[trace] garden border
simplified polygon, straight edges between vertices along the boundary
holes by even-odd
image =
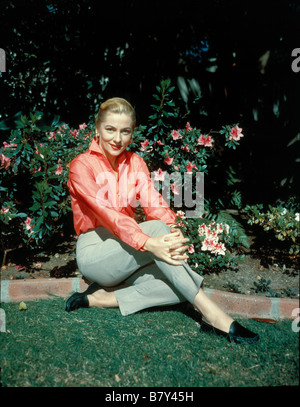
[[[271,319],[276,321],[284,319],[290,319],[294,318],[294,310],[299,308],[299,299],[266,297],[262,296],[253,296],[229,292],[206,288],[204,288],[204,292],[226,312],[230,314],[242,317],[249,318]],[[86,282],[80,277],[75,277],[71,278],[62,278],[58,279],[52,278],[44,278],[32,280],[1,280],[1,302],[6,303],[25,301],[29,301],[59,297],[65,298],[73,292],[80,292],[85,290],[88,286]]]

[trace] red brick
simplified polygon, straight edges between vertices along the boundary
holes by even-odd
[[[281,298],[280,301],[279,305],[280,319],[290,319],[296,317],[292,315],[294,309],[299,309],[300,307],[299,300],[292,299],[286,298]]]
[[[28,301],[38,299],[43,299],[50,298],[51,294],[57,296],[64,297],[72,292],[72,279],[64,278],[62,279],[48,279],[26,280],[14,280],[10,281],[9,288],[9,297],[11,302],[25,301],[26,300]]]
[[[264,297],[244,295],[217,290],[212,290],[209,296],[213,301],[217,304],[227,313],[231,315],[238,315],[243,316],[249,318],[258,317],[265,318],[270,316],[271,309],[272,305],[270,299]]]

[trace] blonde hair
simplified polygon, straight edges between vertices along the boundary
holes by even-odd
[[[96,129],[99,129],[101,123],[105,118],[108,112],[109,113],[113,113],[122,114],[122,113],[130,115],[132,120],[132,126],[134,130],[134,128],[136,124],[136,117],[135,110],[131,104],[126,100],[122,98],[116,97],[109,99],[104,102],[100,105],[100,108],[96,118]]]

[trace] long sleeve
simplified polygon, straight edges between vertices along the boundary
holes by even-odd
[[[113,186],[108,182],[104,185],[99,185],[91,168],[78,158],[72,161],[70,168],[68,186],[70,191],[72,203],[72,208],[74,216],[74,224],[77,235],[84,229],[96,227],[100,225],[105,227],[124,242],[138,250],[142,249],[149,236],[143,233],[135,220],[127,214],[121,212],[126,212],[126,208],[115,208],[110,197],[114,196]],[[105,204],[104,197],[108,198]]]

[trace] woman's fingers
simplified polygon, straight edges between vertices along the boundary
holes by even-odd
[[[182,233],[178,230],[179,231],[174,231],[167,234],[163,235],[164,240],[168,241],[172,240],[177,239],[177,238],[182,236]]]
[[[182,236],[180,237],[184,238],[184,236],[181,230],[177,228],[173,228],[175,227],[171,228],[171,233],[176,234],[174,235]]]
[[[162,236],[153,238],[149,238],[146,242],[144,246],[145,249],[148,250],[154,254],[159,258],[167,262],[172,265],[182,265],[182,261],[187,262],[188,256],[184,252],[189,248],[185,244],[190,240],[187,238],[182,238],[180,235],[173,232]]]
[[[184,250],[188,249],[188,246],[184,246],[189,240],[185,238],[183,239],[179,239],[174,242],[170,243],[169,248],[169,250],[178,250],[176,249]]]
[[[172,247],[170,248],[175,248],[174,244],[175,245],[181,245],[188,242],[190,240],[187,238],[175,235],[172,233],[173,236],[170,235],[172,234],[164,235],[164,241],[170,243]]]

